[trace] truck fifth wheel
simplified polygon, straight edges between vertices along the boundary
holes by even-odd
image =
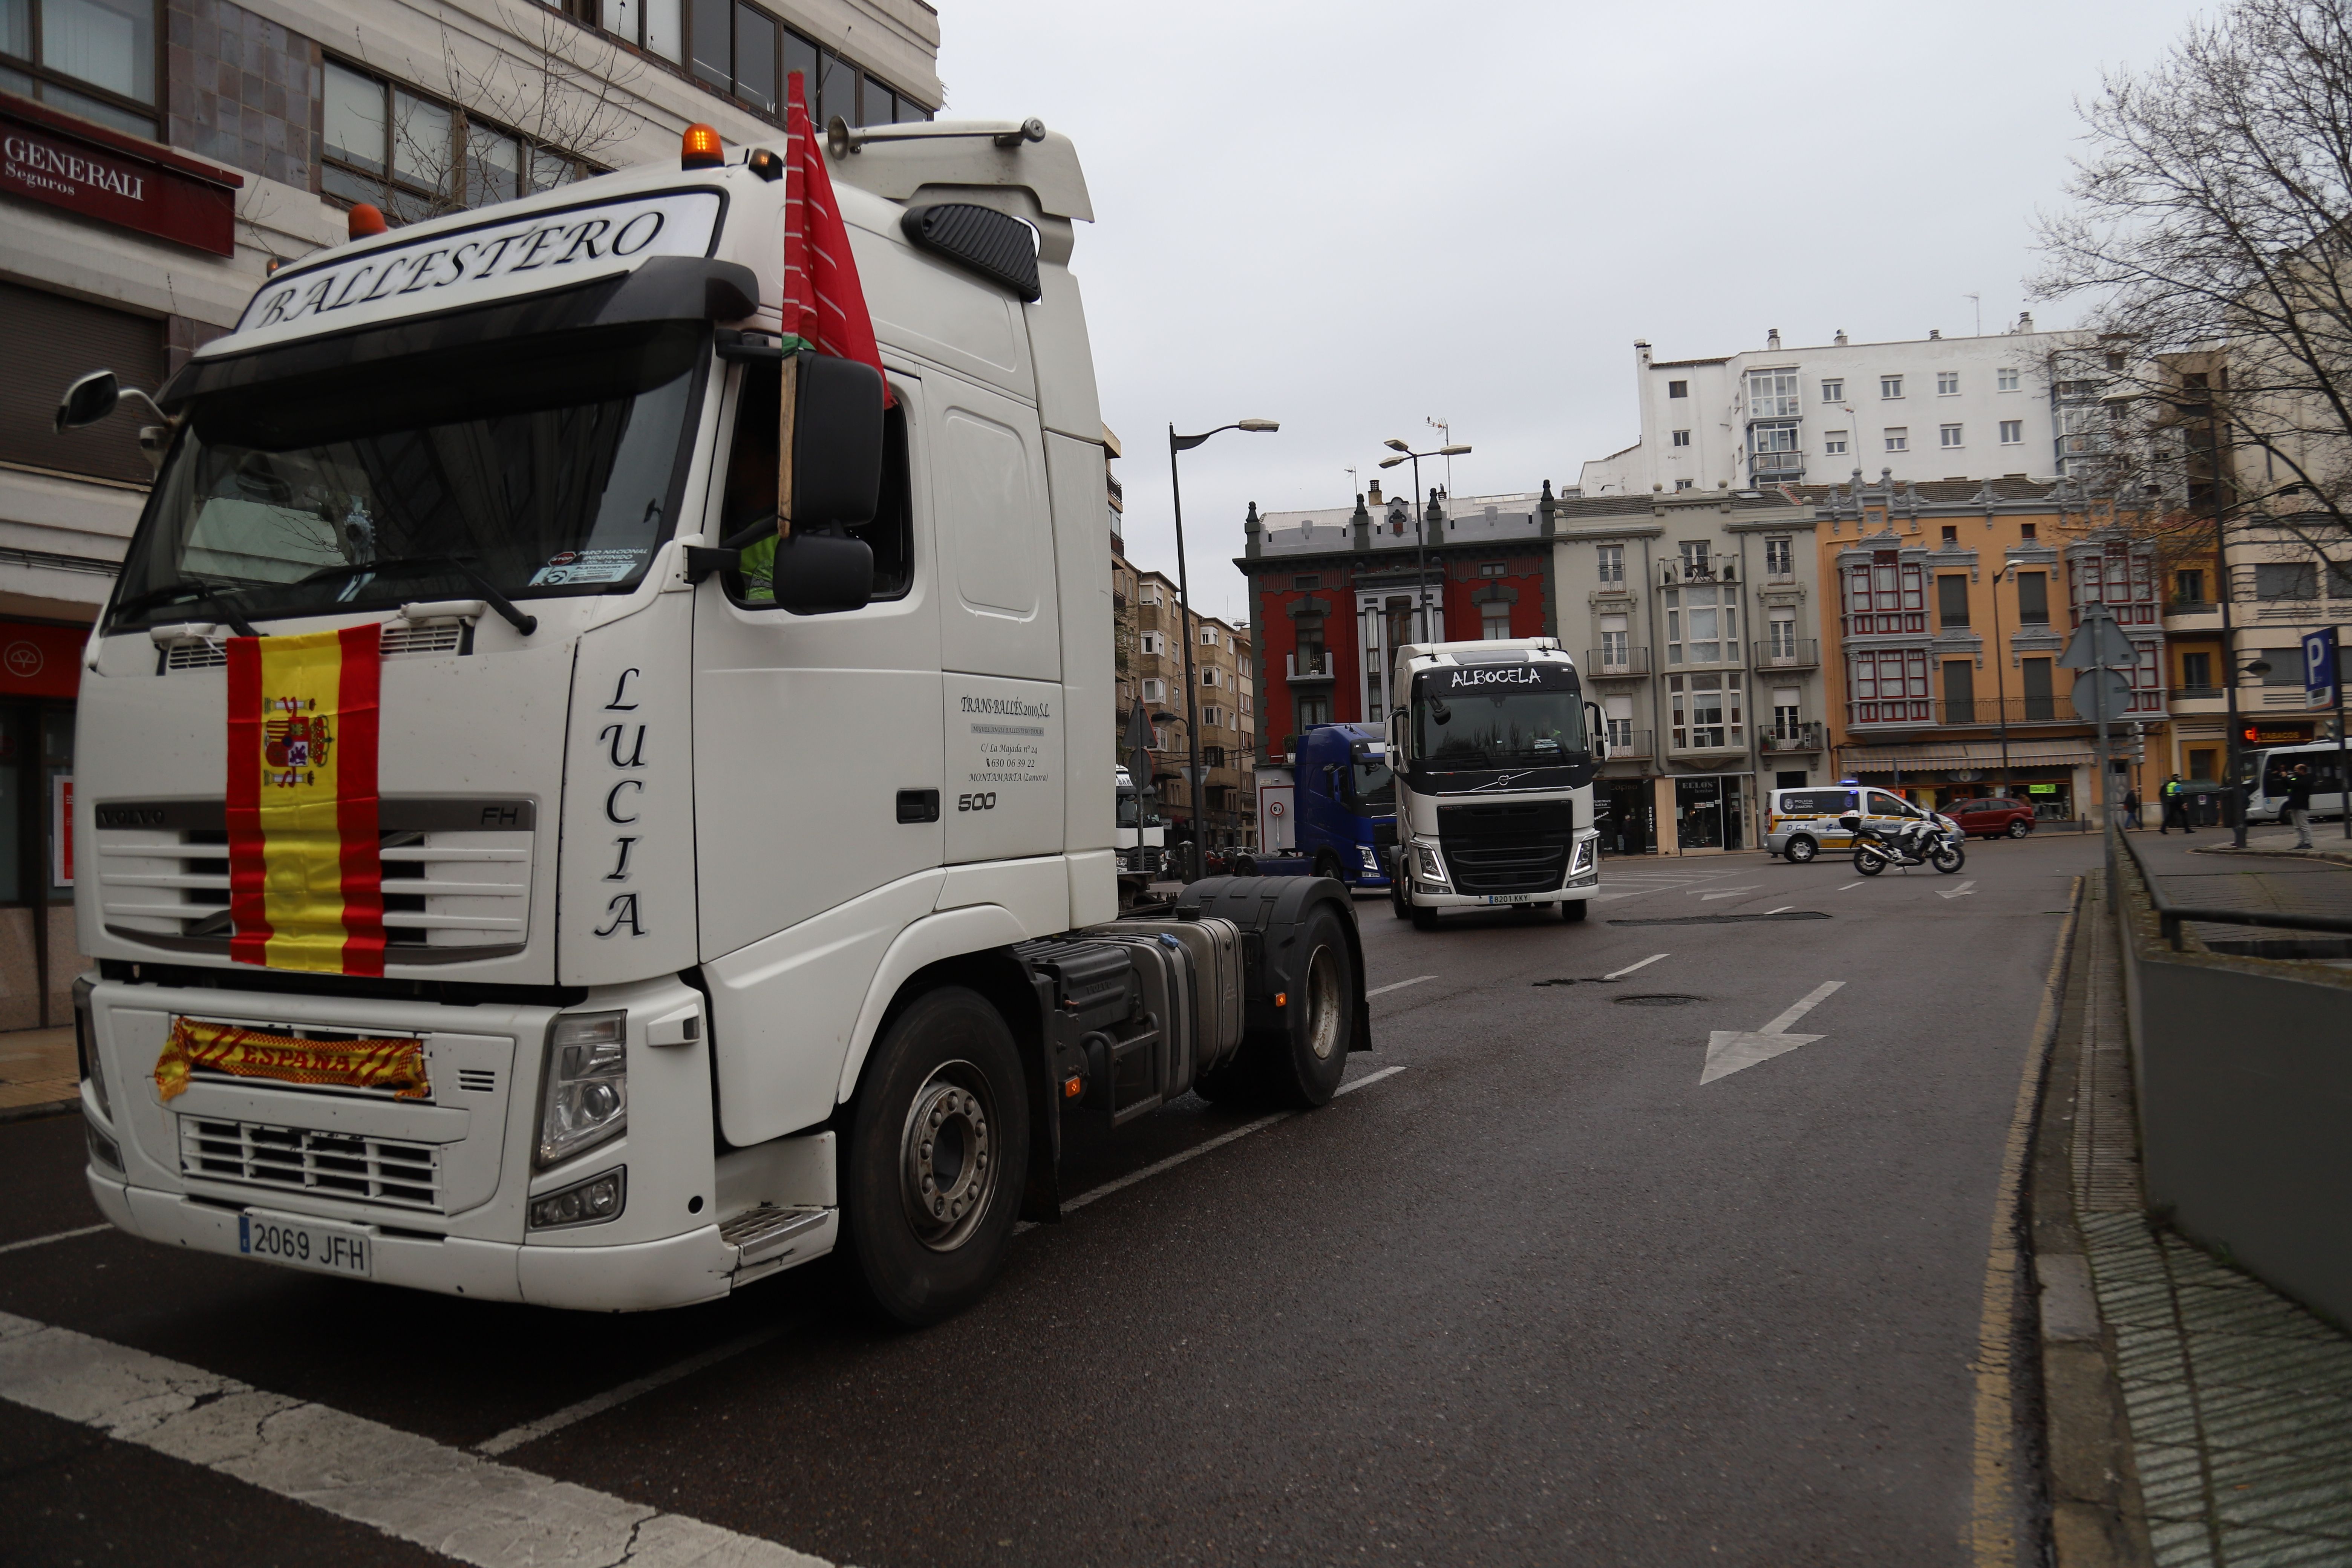
[[[85,663],[76,828],[100,868],[79,898],[79,942],[98,965],[76,993],[92,1193],[112,1223],[157,1242],[490,1300],[617,1310],[698,1302],[841,1248],[879,1308],[908,1324],[937,1321],[986,1289],[1019,1218],[1055,1219],[1064,1120],[1127,1123],[1192,1088],[1320,1105],[1369,1036],[1357,929],[1345,888],[1325,879],[1209,879],[1155,919],[1118,921],[1104,433],[1071,247],[1090,204],[1070,142],[1033,122],[904,127],[831,159],[881,366],[810,353],[783,320],[784,158],[689,131],[686,158],[370,237],[289,265],[162,389],[170,447]],[[78,383],[61,422],[103,416],[116,388],[100,376]]]

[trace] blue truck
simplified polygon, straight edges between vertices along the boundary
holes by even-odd
[[[1395,784],[1386,761],[1385,737],[1380,725],[1337,723],[1314,727],[1295,737],[1290,766],[1264,770],[1258,774],[1259,848],[1253,858],[1255,875],[1326,875],[1358,889],[1387,890],[1395,840]]]

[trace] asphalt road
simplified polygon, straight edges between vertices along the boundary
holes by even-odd
[[[777,1277],[720,1304],[654,1316],[593,1318],[432,1297],[172,1251],[107,1230],[9,1251],[6,1245],[91,1225],[78,1118],[0,1125],[0,1314],[68,1329],[462,1450],[488,1443],[501,1464],[849,1564],[1229,1563],[1965,1563],[1976,1436],[1973,1373],[1995,1190],[2030,1035],[2073,876],[2095,858],[2095,837],[1974,845],[1965,871],[1857,878],[1843,860],[1793,867],[1751,856],[1605,863],[1606,902],[1582,925],[1481,913],[1423,934],[1360,901],[1377,1050],[1350,1063],[1350,1082],[1387,1073],[1319,1111],[1273,1121],[1188,1100],[1118,1137],[1076,1135],[1064,1190],[1082,1194],[1240,1132],[1021,1237],[997,1290],[972,1312],[919,1335],[879,1331],[837,1308],[822,1267]],[[0,1562],[421,1563],[444,1558],[269,1489],[20,1405],[0,1404]],[[1811,995],[1814,1005],[1780,1032],[1818,1037],[1703,1083],[1713,1032],[1759,1032]],[[701,1354],[709,1363],[583,1416],[572,1408]],[[1653,924],[1778,910],[1827,919]]]

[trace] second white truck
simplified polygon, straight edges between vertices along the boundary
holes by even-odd
[[[1593,818],[1592,780],[1606,754],[1605,729],[1583,695],[1574,663],[1552,638],[1407,645],[1399,650],[1393,689],[1404,700],[1389,717],[1388,759],[1395,778],[1397,849],[1391,895],[1394,912],[1423,931],[1435,930],[1444,910],[1511,907],[1535,913],[1552,906],[1565,921],[1582,921],[1599,887],[1599,833]]]

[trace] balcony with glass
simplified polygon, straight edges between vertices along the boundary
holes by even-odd
[[[1650,649],[1644,645],[1633,645],[1622,637],[1603,634],[1601,647],[1587,650],[1581,672],[1588,677],[1618,678],[1647,676],[1651,671]]]
[[[1776,720],[1769,732],[1762,737],[1762,750],[1768,754],[1814,753],[1825,750],[1825,733],[1823,726],[1816,721]]]
[[[1650,759],[1654,755],[1653,733],[1650,730],[1633,728],[1631,720],[1612,720],[1607,721],[1607,737],[1611,762]]]

